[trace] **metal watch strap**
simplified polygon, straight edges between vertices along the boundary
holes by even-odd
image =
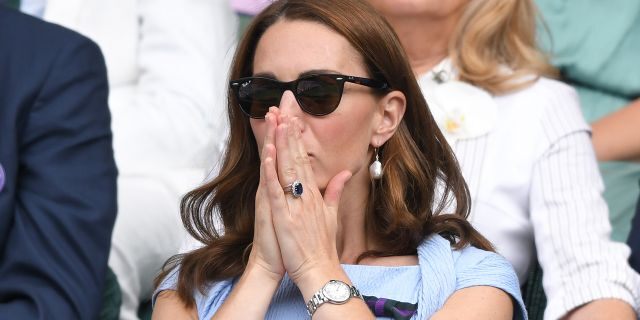
[[[306,304],[307,311],[310,317],[314,314],[317,309],[323,304],[331,301],[323,294],[323,290],[324,286],[319,290],[318,290]],[[358,289],[354,286],[349,286],[350,290],[350,297],[344,302],[346,303],[349,299],[354,297],[359,298],[365,300],[361,294]]]

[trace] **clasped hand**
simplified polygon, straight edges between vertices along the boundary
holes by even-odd
[[[338,173],[327,183],[324,194],[321,193],[315,179],[310,160],[302,140],[302,126],[299,119],[280,114],[278,108],[272,107],[265,117],[265,130],[261,153],[260,180],[256,196],[254,238],[249,260],[249,266],[262,268],[279,281],[286,271],[298,286],[308,277],[323,270],[339,268],[339,260],[336,247],[337,221],[338,208],[342,191],[346,182],[351,178],[351,173],[345,170]],[[284,191],[283,187],[291,184],[295,179],[303,184],[303,194],[297,198]]]

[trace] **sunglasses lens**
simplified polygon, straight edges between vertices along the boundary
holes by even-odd
[[[334,111],[337,107],[341,99],[343,85],[343,81],[336,80],[335,77],[327,75],[314,75],[308,77],[299,79],[297,82],[295,95],[298,102],[303,110],[311,115],[322,116],[326,115]],[[251,117],[260,119],[264,117],[271,106],[277,106],[280,102],[284,91],[290,84],[284,84],[275,80],[263,78],[248,78],[243,81],[234,84],[234,88],[238,102],[243,111]]]
[[[268,111],[269,107],[278,105],[282,95],[282,90],[277,81],[267,79],[253,78],[253,79],[241,82],[237,88],[237,97],[240,105],[244,112],[253,118],[264,118],[264,117]]]
[[[337,107],[340,101],[342,93],[341,83],[335,79],[329,76],[317,75],[319,76],[312,76],[304,79],[300,79],[298,83],[296,96],[303,110],[310,114],[318,116],[326,115],[334,111]]]

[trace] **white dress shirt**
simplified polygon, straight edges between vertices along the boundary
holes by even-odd
[[[630,251],[625,244],[611,241],[607,207],[602,197],[603,186],[590,139],[590,130],[582,116],[576,94],[572,88],[558,81],[541,78],[531,86],[513,93],[493,97],[494,104],[482,102],[478,106],[490,110],[497,107],[497,117],[477,117],[483,124],[469,124],[476,118],[464,116],[464,108],[441,98],[434,116],[445,133],[448,137],[454,136],[452,147],[458,159],[464,176],[469,186],[472,199],[471,222],[513,265],[522,284],[526,279],[529,269],[537,257],[543,269],[543,284],[548,301],[544,319],[558,319],[577,306],[601,298],[618,298],[630,303],[637,311],[640,304],[640,276],[631,269],[627,262]],[[435,82],[433,71],[421,76],[419,81],[428,104],[431,96],[438,95],[440,83]],[[485,133],[459,134],[466,128],[489,128]],[[455,72],[446,60],[444,69]],[[463,119],[452,127],[450,119]],[[456,115],[447,117],[447,113]]]
[[[46,5],[46,0],[21,0],[20,3],[20,11],[23,11],[22,12],[36,17],[41,18],[43,17]]]

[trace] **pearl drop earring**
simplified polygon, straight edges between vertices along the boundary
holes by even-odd
[[[375,161],[370,165],[369,170],[370,175],[374,180],[378,180],[382,178],[383,172],[382,164],[379,160],[378,148],[375,148]]]

